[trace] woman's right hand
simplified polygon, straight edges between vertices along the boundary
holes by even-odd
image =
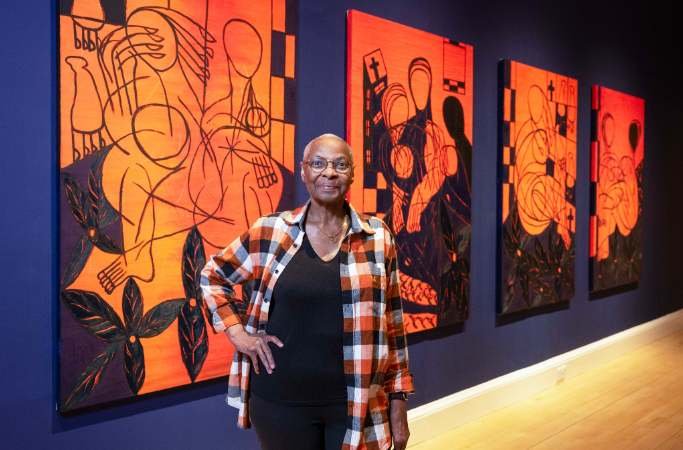
[[[252,334],[247,332],[241,324],[237,324],[227,329],[227,334],[234,347],[239,351],[249,356],[255,371],[258,375],[259,371],[258,357],[260,358],[269,374],[272,374],[272,370],[275,369],[275,365],[271,350],[268,345],[270,341],[282,348],[283,344],[277,337],[261,333]]]

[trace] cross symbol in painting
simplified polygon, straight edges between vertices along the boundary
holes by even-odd
[[[375,79],[379,79],[379,73],[378,69],[379,63],[374,59],[376,58],[372,57],[371,58],[372,63],[368,66],[374,71],[375,75]]]

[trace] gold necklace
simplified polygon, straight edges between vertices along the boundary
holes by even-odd
[[[345,215],[344,221],[342,226],[338,232],[336,234],[332,235],[328,234],[319,226],[315,220],[312,215],[309,215],[314,225],[322,232],[327,236],[330,243],[334,243],[338,242],[338,238],[337,237],[342,231],[346,225],[348,216]]]

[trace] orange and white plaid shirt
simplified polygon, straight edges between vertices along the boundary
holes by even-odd
[[[351,218],[351,225],[341,244],[340,264],[344,325],[343,348],[348,397],[347,431],[344,440],[343,450],[385,450],[391,445],[386,393],[394,392],[414,392],[413,381],[408,369],[408,353],[400,294],[399,275],[394,239],[388,227],[379,219],[357,213],[350,203],[346,202]],[[297,210],[262,217],[253,226],[219,254],[212,257],[201,273],[201,285],[205,302],[211,314],[214,331],[218,333],[235,324],[243,323],[248,333],[265,333],[271,297],[278,278],[300,247],[304,237],[303,220],[311,200]],[[238,427],[250,428],[249,409],[249,377],[252,361],[243,353],[235,351],[229,379],[228,404],[239,409]],[[254,286],[244,323],[234,303],[234,286],[254,279]]]

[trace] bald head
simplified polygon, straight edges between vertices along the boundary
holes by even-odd
[[[324,134],[314,139],[305,147],[303,156],[303,160],[306,161],[311,150],[318,145],[323,145],[338,146],[344,149],[345,153],[347,153],[350,161],[353,162],[353,153],[351,148],[344,140],[333,134]]]

